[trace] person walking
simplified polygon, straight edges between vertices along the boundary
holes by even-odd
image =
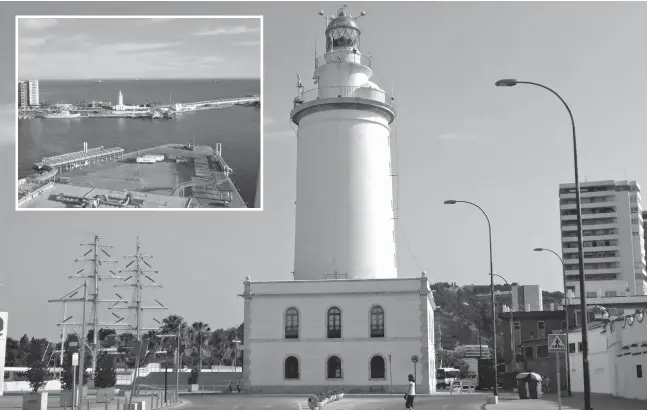
[[[415,379],[413,375],[409,373],[408,378],[409,382],[408,385],[407,390],[404,396],[405,400],[406,400],[405,407],[407,409],[413,410],[414,409],[413,405],[415,396]]]

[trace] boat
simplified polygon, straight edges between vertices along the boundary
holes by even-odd
[[[78,118],[82,115],[79,113],[71,113],[67,111],[60,111],[60,112],[45,114],[44,113],[43,118],[50,119],[69,119]]]
[[[102,83],[102,81],[100,80],[94,80],[96,81],[91,81],[91,83]]]

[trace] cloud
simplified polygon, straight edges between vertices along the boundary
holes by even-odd
[[[136,25],[156,24],[162,23],[174,20],[176,20],[176,18],[172,18],[156,17],[157,18],[152,18],[138,21]]]
[[[439,139],[449,141],[459,141],[472,140],[478,138],[475,136],[470,134],[450,133],[445,133],[447,134],[442,134],[437,138]]]
[[[275,124],[276,122],[276,120],[274,118],[265,116],[263,119],[263,123],[265,126]]]
[[[46,42],[49,37],[50,36],[46,36],[42,37],[19,37],[19,47],[36,47],[42,45]]]
[[[171,42],[169,43],[119,43],[107,45],[99,46],[98,48],[101,52],[105,52],[120,53],[149,51],[172,48],[179,46],[183,44],[183,42]]]
[[[237,35],[242,34],[255,33],[260,31],[260,27],[234,26],[229,27],[219,28],[212,30],[205,30],[198,32],[194,33],[195,36],[207,36],[230,35]]]
[[[244,47],[249,46],[260,46],[260,40],[255,40],[257,41],[247,41],[237,42],[232,45],[236,46],[240,46]]]
[[[58,24],[58,21],[56,19],[48,18],[27,18],[19,17],[19,28],[22,28],[32,30],[39,30],[49,28],[54,26]]]

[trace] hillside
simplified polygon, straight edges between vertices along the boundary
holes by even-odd
[[[444,282],[439,282],[431,285],[437,307],[435,332],[436,344],[447,350],[453,350],[456,346],[472,344],[478,344],[478,336],[479,324],[482,317],[481,332],[481,337],[484,344],[492,345],[492,320],[490,298],[490,285],[472,285],[460,287],[455,284],[451,284]],[[495,285],[495,292],[503,292],[495,296],[498,307],[498,313],[501,305],[511,306],[511,297],[509,293],[510,289],[509,285]],[[564,295],[560,292],[551,292],[543,291],[544,304],[559,302]],[[497,319],[497,341],[500,347],[503,341],[502,323]]]

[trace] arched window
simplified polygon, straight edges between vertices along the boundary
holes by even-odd
[[[299,317],[298,310],[293,307],[286,310],[285,317],[285,339],[297,339],[299,336]]]
[[[284,375],[285,379],[299,379],[299,361],[295,356],[290,356],[285,359],[284,368]]]
[[[377,338],[384,337],[384,310],[379,306],[373,306],[370,313],[371,318],[370,327],[370,337]]]
[[[385,361],[383,357],[379,355],[371,357],[370,366],[370,379],[385,379],[386,367]]]
[[[337,379],[341,378],[342,371],[341,360],[338,356],[331,356],[327,362],[327,379]]]
[[[329,338],[341,338],[341,312],[339,308],[335,307],[331,307],[328,311],[327,336]]]

